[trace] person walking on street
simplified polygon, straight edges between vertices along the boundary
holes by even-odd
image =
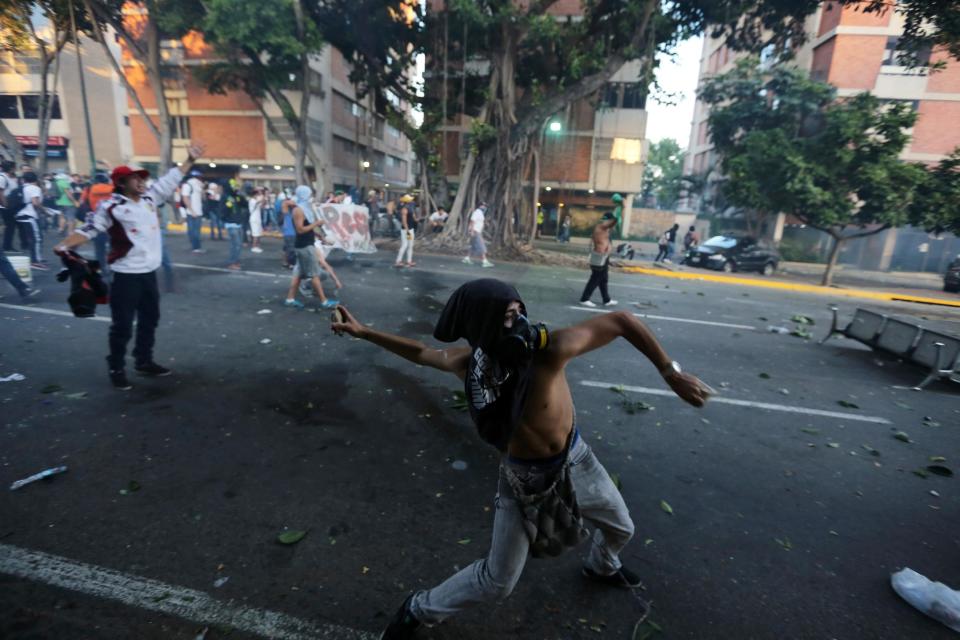
[[[228,236],[229,244],[229,255],[227,268],[231,270],[241,270],[240,258],[243,244],[243,220],[249,217],[249,211],[240,206],[232,186],[228,183],[224,189],[220,199],[221,211],[221,218]]]
[[[485,213],[487,209],[486,203],[481,202],[478,206],[471,214],[469,221],[469,232],[470,242],[468,254],[462,261],[466,264],[473,264],[471,257],[476,257],[480,258],[482,267],[486,268],[490,268],[495,265],[487,259],[485,243],[483,237],[483,232],[485,224]]]
[[[684,255],[691,250],[699,245],[699,236],[694,226],[690,226],[683,239],[684,249]]]
[[[672,257],[675,251],[676,242],[676,238],[679,228],[679,224],[674,224],[666,233],[666,254],[662,261],[668,263],[672,262]]]
[[[580,299],[580,304],[589,307],[596,307],[595,303],[590,300],[595,289],[599,286],[602,300],[604,306],[613,306],[617,304],[616,300],[611,299],[608,290],[608,278],[609,260],[612,249],[612,245],[610,241],[610,232],[617,224],[617,220],[613,213],[608,212],[602,215],[601,222],[594,226],[591,241],[591,249],[589,261],[591,274]]]
[[[110,353],[107,358],[110,379],[115,388],[126,391],[132,388],[125,373],[126,348],[133,333],[134,318],[137,322],[134,355],[136,372],[146,376],[167,376],[172,372],[154,361],[155,332],[160,318],[160,299],[157,274],[162,262],[162,231],[158,217],[157,205],[169,199],[194,161],[203,154],[204,145],[192,142],[182,169],[176,166],[146,189],[149,172],[124,166],[115,167],[110,176],[114,189],[113,197],[101,206],[87,223],[60,243],[55,250],[59,256],[101,234],[110,234],[111,248],[109,259],[113,274],[110,293],[111,323],[109,334]]]
[[[492,278],[466,282],[450,296],[434,328],[434,339],[450,343],[465,339],[469,345],[435,349],[419,341],[365,327],[343,306],[331,326],[332,332],[365,340],[414,363],[454,375],[463,383],[471,417],[481,438],[500,452],[499,488],[494,507],[492,542],[486,555],[433,588],[413,591],[404,601],[380,637],[384,640],[412,640],[421,625],[434,625],[471,607],[506,599],[516,586],[529,557],[555,557],[589,539],[589,550],[581,571],[585,577],[603,586],[631,589],[642,587],[640,577],[621,562],[621,553],[634,534],[634,525],[622,495],[593,452],[579,427],[565,367],[574,359],[623,338],[647,358],[678,397],[695,407],[702,407],[714,391],[671,359],[648,327],[628,312],[602,314],[570,327],[548,330],[544,324],[532,324],[522,298],[514,287]],[[595,526],[592,537],[584,523]]]
[[[10,251],[14,250],[13,241],[17,231],[16,212],[10,197],[15,191],[19,192],[19,183],[15,171],[16,163],[10,160],[4,160],[0,165],[0,211],[4,226],[2,245],[2,251]],[[18,202],[23,200],[18,198]]]
[[[108,176],[99,172],[95,177],[93,183],[89,188],[85,197],[88,210],[83,224],[90,224],[101,204],[111,199],[113,195],[114,189]],[[93,240],[96,259],[100,263],[101,272],[105,277],[109,274],[108,261],[108,246],[110,241],[109,234],[96,234]]]
[[[295,203],[290,214],[296,234],[294,248],[296,264],[284,305],[290,307],[303,308],[304,304],[297,300],[296,296],[301,280],[309,280],[315,293],[321,302],[321,307],[327,309],[336,307],[339,301],[326,299],[320,280],[320,267],[314,246],[316,229],[325,223],[316,216],[311,204],[312,191],[309,186],[301,185],[295,189]]]
[[[296,203],[282,192],[277,196],[281,222],[281,228],[283,240],[283,263],[285,267],[291,270],[295,268],[296,260],[295,246],[296,234],[292,214],[292,209]]]
[[[222,186],[215,181],[211,180],[207,185],[206,190],[206,198],[205,202],[210,226],[210,240],[214,240],[215,233],[217,240],[222,240],[224,230],[221,216],[222,214],[221,208]]]
[[[204,187],[200,179],[201,173],[197,170],[191,170],[187,181],[181,186],[180,193],[185,213],[187,228],[187,233],[192,252],[197,254],[202,253],[202,227],[204,196]]]
[[[21,234],[21,239],[26,242],[30,254],[31,268],[46,271],[49,267],[43,257],[43,238],[40,225],[41,218],[45,213],[43,202],[43,192],[38,183],[38,179],[35,173],[29,172],[22,176],[23,180],[22,193],[24,206],[16,213],[16,218]]]
[[[397,215],[401,228],[401,243],[394,266],[395,268],[410,267],[414,267],[416,263],[412,260],[415,238],[415,233],[417,225],[416,212],[413,196],[408,194],[401,197],[400,202],[400,208]],[[403,263],[403,257],[406,252],[407,258]]]
[[[252,241],[251,252],[256,253],[262,253],[263,249],[260,246],[260,240],[263,234],[263,219],[262,217],[266,201],[266,195],[262,189],[256,188],[248,200],[249,220],[249,224]]]

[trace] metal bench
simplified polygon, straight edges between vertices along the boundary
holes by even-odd
[[[833,315],[830,331],[819,343],[823,344],[835,335],[840,335],[860,342],[875,349],[881,350],[929,370],[927,375],[914,389],[921,390],[935,380],[945,379],[960,383],[960,338],[928,329],[912,323],[864,309],[857,309],[851,322],[844,328],[839,328],[839,313],[837,305],[830,305]]]

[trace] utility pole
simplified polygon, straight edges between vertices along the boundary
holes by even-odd
[[[82,103],[88,148],[89,154],[90,168],[89,174],[92,176],[96,171],[96,158],[93,140],[89,109],[86,92],[81,50],[79,43],[74,12],[73,1],[68,1],[68,5],[72,32],[76,50]]]

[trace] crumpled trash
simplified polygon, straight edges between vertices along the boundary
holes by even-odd
[[[14,373],[8,376],[0,378],[0,383],[4,382],[19,381],[26,379],[25,375],[18,373]]]
[[[768,332],[785,335],[790,333],[791,330],[788,327],[770,325],[768,328]]]
[[[273,341],[272,340],[268,338],[264,338],[260,340],[260,344],[262,344],[266,345],[271,343]]]
[[[50,468],[20,480],[13,482],[10,487],[11,491],[16,490],[26,485],[51,476],[66,472],[68,470],[67,466],[60,466],[56,467]]]
[[[229,580],[229,577],[221,577],[214,581],[213,585],[215,588],[219,588],[226,584]]]
[[[272,313],[273,312],[269,309],[262,309],[258,311],[257,310],[257,315],[267,315]]]
[[[933,582],[924,576],[908,568],[904,569],[891,575],[891,584],[894,590],[907,602],[925,614],[937,620],[955,631],[960,632],[960,591],[954,590],[939,582]]]

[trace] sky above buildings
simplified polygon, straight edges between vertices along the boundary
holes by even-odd
[[[660,104],[651,96],[647,102],[648,119],[645,136],[652,142],[657,142],[665,138],[674,138],[684,150],[688,145],[695,100],[701,53],[703,42],[702,36],[686,40],[678,45],[674,59],[664,56],[657,74],[660,85],[665,94],[676,94],[673,99],[676,104]]]

